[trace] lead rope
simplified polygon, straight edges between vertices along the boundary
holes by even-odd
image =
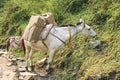
[[[72,47],[71,38],[71,28],[72,27],[68,26],[69,38],[68,46],[71,50]]]

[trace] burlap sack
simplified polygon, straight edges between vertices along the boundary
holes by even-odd
[[[23,37],[26,41],[27,40],[31,42],[35,42],[39,40],[39,36],[43,28],[48,24],[50,24],[57,25],[55,21],[54,16],[53,17],[52,13],[47,13],[37,16],[31,16],[31,17],[27,26],[24,32]]]
[[[52,24],[56,26],[57,26],[57,22],[56,24],[55,19],[53,15],[51,14],[53,13],[45,13],[40,16],[45,19],[46,24]]]
[[[30,20],[25,30],[24,35],[24,39],[29,41],[34,42],[38,41],[40,33],[45,25],[46,24],[44,19],[43,19],[39,16],[31,16]]]
[[[45,29],[44,27],[42,34],[41,32],[41,36],[42,40],[45,40],[48,36],[49,33],[53,27],[53,24],[49,24],[45,26],[47,27]]]

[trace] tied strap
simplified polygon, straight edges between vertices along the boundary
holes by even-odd
[[[71,28],[72,27],[68,26],[69,38],[68,44],[67,44],[70,49],[72,48],[71,36]]]

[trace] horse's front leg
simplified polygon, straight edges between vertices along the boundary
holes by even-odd
[[[54,54],[55,50],[51,50],[49,53],[49,57],[47,63],[46,71],[49,72],[50,72],[51,65],[54,57]]]
[[[12,51],[12,47],[11,45],[8,51],[8,55],[7,58],[10,59],[10,56]]]

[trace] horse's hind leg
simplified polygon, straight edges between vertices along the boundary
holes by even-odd
[[[30,65],[31,71],[34,71],[34,67],[35,67],[33,64],[32,57],[33,59],[33,53],[35,52],[32,48],[29,55]]]
[[[47,63],[46,71],[50,72],[51,65],[54,57],[54,54],[55,50],[51,50],[49,54],[49,57]]]
[[[25,67],[28,72],[29,61],[29,57],[30,47],[26,46],[25,45],[26,49],[26,56],[25,54],[26,62],[26,67]]]

